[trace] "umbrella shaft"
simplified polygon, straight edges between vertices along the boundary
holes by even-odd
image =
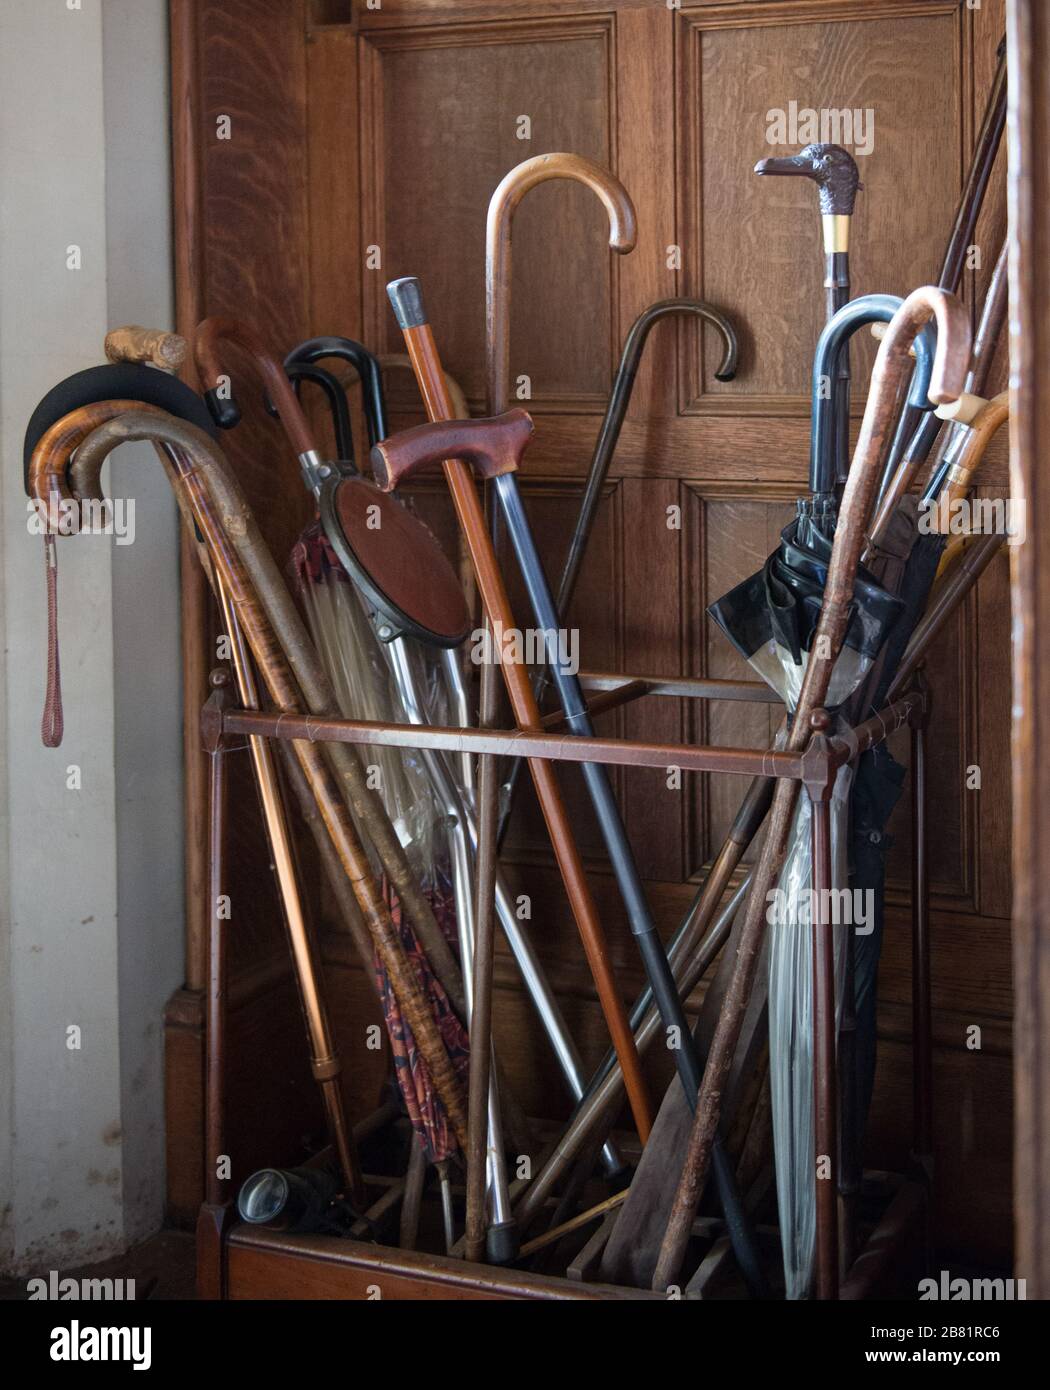
[[[653,993],[690,1109],[694,1111],[702,1075],[699,1057],[666,954],[656,929],[605,767],[596,763],[583,763],[583,775]],[[536,621],[545,633],[548,662],[570,732],[588,738],[594,734],[580,683],[559,656],[558,615],[535,544],[514,474],[504,474],[494,478],[494,487],[519,565]],[[714,1176],[734,1249],[748,1284],[756,1293],[765,1286],[760,1264],[730,1165],[720,1142],[716,1139],[713,1156]]]

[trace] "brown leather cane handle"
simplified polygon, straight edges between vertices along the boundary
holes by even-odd
[[[756,163],[754,173],[761,175],[791,175],[809,178],[818,185],[820,210],[823,215],[852,215],[857,191],[864,186],[859,181],[858,167],[852,155],[842,147],[831,144],[810,144],[795,156],[768,158]]]
[[[136,325],[128,325],[111,330],[105,337],[104,346],[107,359],[112,363],[127,362],[151,365],[176,374],[186,361],[190,347],[186,339],[175,333],[149,329]]]
[[[516,408],[496,417],[438,422],[414,427],[375,445],[371,452],[371,461],[375,480],[383,491],[392,491],[416,472],[449,459],[458,459],[469,463],[477,474],[486,479],[516,471],[534,430],[532,419],[524,409]]]

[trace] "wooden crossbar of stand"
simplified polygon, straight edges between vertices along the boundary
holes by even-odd
[[[554,734],[556,715],[543,733],[461,730],[268,715],[234,708],[226,681],[218,677],[202,718],[212,777],[209,807],[209,903],[221,893],[227,807],[223,766],[229,735],[250,733],[264,736],[458,749],[474,740],[488,752],[521,752],[523,740],[543,741],[542,756],[558,761],[580,761],[585,743],[593,761],[649,766],[659,759],[714,772],[755,773],[801,780],[813,804],[813,887],[830,886],[831,820],[826,808],[839,767],[904,726],[912,737],[913,875],[913,997],[915,1174],[901,1180],[880,1222],[840,1275],[838,1165],[834,969],[831,928],[818,911],[814,928],[814,1097],[816,1152],[827,1156],[826,1176],[817,1181],[817,1243],[815,1287],[818,1298],[864,1299],[881,1289],[906,1246],[925,1249],[932,1167],[932,1056],[929,955],[929,878],[926,851],[925,731],[929,700],[924,688],[906,695],[844,736],[829,737],[821,720],[801,758],[764,750],[641,744],[623,740],[582,740]],[[388,1298],[624,1300],[664,1297],[647,1290],[614,1287],[589,1280],[618,1213],[607,1202],[594,1209],[593,1220],[577,1222],[584,1244],[565,1277],[536,1274],[331,1236],[291,1235],[239,1223],[229,1195],[209,1166],[207,1196],[198,1220],[198,1291],[204,1299]],[[224,1111],[226,959],[221,926],[209,910],[210,931],[206,1081],[206,1154],[226,1152]],[[681,681],[644,676],[586,673],[582,681],[602,709],[651,695],[707,699],[758,700],[760,688],[748,682]],[[728,1257],[729,1245],[717,1221],[704,1220],[712,1244],[684,1293],[701,1299]],[[399,1184],[386,1179],[371,1214],[379,1218],[397,1205]]]

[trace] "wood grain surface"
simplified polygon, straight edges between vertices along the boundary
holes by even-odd
[[[971,10],[957,0],[783,0],[690,4],[675,13],[660,0],[388,0],[378,12],[332,0],[199,0],[197,49],[185,61],[196,74],[203,193],[200,243],[193,242],[190,189],[180,173],[178,240],[200,312],[247,317],[281,353],[308,333],[347,333],[381,352],[397,345],[383,286],[396,274],[420,275],[443,357],[477,407],[482,397],[484,212],[491,192],[509,167],[535,154],[564,148],[609,164],[630,190],[638,210],[638,248],[623,259],[609,255],[600,207],[581,190],[553,183],[532,196],[515,224],[513,372],[530,376],[537,430],[521,480],[547,570],[558,573],[622,337],[650,301],[674,293],[707,296],[735,320],[744,352],[736,382],[713,381],[714,350],[691,325],[660,325],[648,345],[571,615],[586,666],[729,676],[744,668],[703,616],[706,603],[761,564],[807,482],[809,364],[821,317],[823,271],[814,191],[803,181],[756,179],[769,109],[787,104],[872,107],[876,118],[851,240],[854,291],[901,292],[935,275],[1004,27],[1004,0]],[[1008,560],[1000,558],[929,659],[936,725],[930,748],[935,1078],[939,1125],[937,1234],[945,1248],[989,1259],[1009,1252],[1010,1117],[1005,1113],[1011,1026]],[[678,921],[745,787],[740,779],[686,777],[676,793],[658,772],[620,770],[613,779],[662,929]],[[532,933],[589,1063],[603,1055],[607,1039],[530,792],[513,822],[506,862],[515,887],[533,898]],[[910,961],[906,930],[909,861],[907,796],[894,822],[886,953],[881,980],[883,1049],[869,1142],[873,1161],[905,1165]],[[310,509],[279,432],[247,389],[244,425],[226,443],[279,558]],[[649,699],[602,716],[600,731],[648,738],[767,742],[778,720],[766,706]],[[496,1042],[524,1107],[561,1117],[570,1109],[501,940],[496,968]],[[234,976],[279,966],[283,948],[250,786],[243,782],[234,848],[248,923],[234,941]],[[325,934],[350,1110],[373,1104],[386,1062],[360,1043],[373,999],[343,940]],[[578,776],[570,767],[561,778],[626,995],[641,987],[641,970]],[[1005,162],[1001,155],[976,237],[981,263],[963,279],[970,304],[982,293],[1004,231]],[[454,555],[455,525],[444,492],[428,482],[414,492],[420,514]],[[274,1161],[286,1158],[291,1124],[246,1104],[240,1114],[261,1139],[272,1121]],[[391,386],[393,428],[423,418],[408,380]],[[1009,486],[1004,440],[990,450],[980,482],[996,493]],[[854,340],[855,404],[863,403],[871,345]],[[290,1106],[305,1131],[315,1119],[297,1087]],[[987,1047],[968,1051],[962,1021],[980,1025]],[[219,113],[233,116],[233,140],[213,139]],[[507,566],[514,610],[526,613],[521,582]],[[516,139],[517,116],[532,116],[532,141]],[[663,1057],[646,1062],[655,1085],[668,1074]],[[981,790],[966,790],[965,770],[981,765]],[[667,507],[681,507],[681,530],[667,529]],[[666,263],[672,245],[682,246],[681,272]],[[380,247],[381,266],[366,265],[370,245]]]

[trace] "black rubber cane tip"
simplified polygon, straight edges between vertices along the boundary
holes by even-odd
[[[402,330],[420,327],[427,322],[422,296],[420,283],[417,277],[402,277],[388,283],[387,292],[399,326]]]
[[[232,397],[226,398],[220,397],[217,388],[204,392],[205,400],[212,418],[217,426],[224,430],[232,429],[240,423],[241,413],[236,402]]]
[[[520,1247],[520,1236],[516,1222],[510,1221],[488,1227],[486,1235],[486,1255],[489,1263],[495,1265],[508,1265],[516,1260]]]

